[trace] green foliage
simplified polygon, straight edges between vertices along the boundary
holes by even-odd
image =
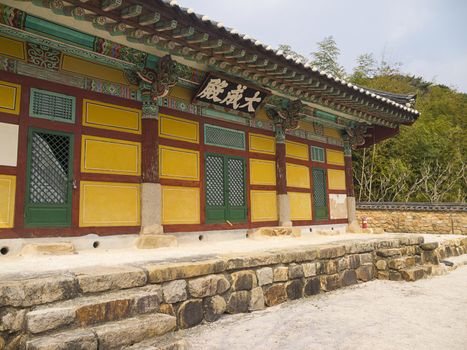
[[[401,72],[402,63],[390,63],[383,57],[378,63],[372,54],[366,53],[357,57],[356,66],[348,79],[355,84],[374,89],[403,94],[417,94],[416,108],[422,114],[412,126],[401,126],[397,136],[369,148],[353,152],[354,176],[357,201],[413,201],[448,202],[467,202],[467,94],[460,93],[443,85],[436,85],[419,77]],[[347,77],[344,69],[338,62],[340,51],[333,37],[329,36],[318,43],[318,51],[311,53],[311,64],[340,78]],[[306,62],[307,58],[293,51],[289,45],[281,45],[280,49],[285,53]]]
[[[422,114],[412,126],[401,126],[399,135],[372,147],[367,150],[354,151],[354,170],[357,200],[366,201],[398,201],[465,202],[467,198],[466,170],[467,158],[467,94],[463,94],[442,86],[432,85],[420,78],[401,74],[377,76],[370,78],[355,78],[359,84],[371,88],[400,93],[418,93],[416,107]],[[398,186],[383,192],[390,186],[388,178]]]
[[[340,54],[340,49],[338,48],[333,36],[328,36],[321,41],[317,43],[318,47],[318,50],[310,54],[312,57],[311,64],[317,67],[320,71],[325,71],[337,77],[341,78],[345,78],[345,70],[338,62]]]

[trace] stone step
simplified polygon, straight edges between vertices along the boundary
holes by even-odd
[[[425,266],[419,266],[421,267],[416,267],[408,268],[400,270],[402,277],[405,281],[415,281],[423,278],[427,275],[429,274]]]
[[[95,350],[105,350],[120,349],[125,346],[129,346],[144,341],[143,340],[161,336],[176,329],[176,317],[164,314],[148,314],[108,323],[96,326],[77,329],[71,331],[59,332],[38,337],[31,339],[26,343],[26,350],[66,350],[70,349]]]
[[[37,307],[26,314],[26,327],[29,332],[36,334],[58,329],[65,326],[69,329],[91,326],[96,324],[115,321],[139,315],[158,311],[159,306],[162,302],[162,289],[157,284],[143,287],[106,293],[105,294],[79,297],[74,299]]]

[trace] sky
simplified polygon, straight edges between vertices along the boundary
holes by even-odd
[[[341,52],[339,63],[344,66],[347,72],[351,73],[357,57],[363,53],[372,53],[378,61],[384,58],[391,63],[402,62],[402,72],[422,77],[426,80],[454,88],[461,92],[467,93],[467,0],[268,0],[177,0],[180,6],[194,9],[198,13],[206,15],[213,20],[222,22],[225,26],[235,28],[239,31],[275,48],[282,44],[289,44],[296,51],[308,57],[310,52],[315,51],[317,47],[316,43],[327,36],[333,36]]]

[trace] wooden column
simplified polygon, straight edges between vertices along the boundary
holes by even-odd
[[[276,175],[277,197],[279,224],[281,226],[285,226],[289,227],[292,226],[291,218],[290,213],[290,204],[289,197],[287,193],[286,168],[286,154],[285,135],[281,125],[277,123],[275,127],[276,137]]]
[[[163,233],[161,207],[162,209],[162,202],[161,186],[159,180],[158,138],[158,108],[157,101],[150,100],[149,96],[143,96],[142,121],[142,175],[141,198],[141,234],[159,234]]]
[[[354,188],[353,177],[352,159],[351,148],[350,142],[348,140],[344,140],[344,149],[345,171],[346,184],[347,198],[347,206],[348,220],[349,224],[356,221],[356,205]]]

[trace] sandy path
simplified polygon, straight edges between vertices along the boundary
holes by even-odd
[[[215,323],[205,325],[178,333],[189,341],[193,350],[201,349],[205,350],[224,349],[234,350],[333,349],[467,349],[467,266],[463,266],[447,275],[421,280],[414,283],[383,281],[374,281],[314,297],[284,304],[254,313],[228,316]]]

